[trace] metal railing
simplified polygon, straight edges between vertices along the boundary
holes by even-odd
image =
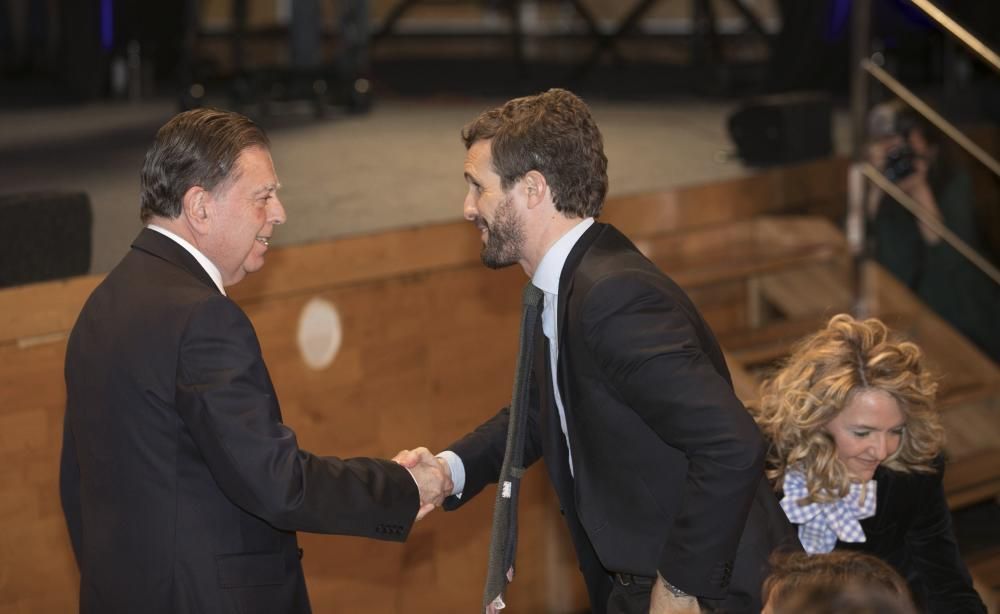
[[[1000,271],[990,262],[955,234],[933,215],[926,211],[924,207],[901,189],[881,172],[869,163],[863,163],[860,168],[861,173],[868,179],[897,201],[929,229],[939,236],[957,251],[1000,285]]]
[[[854,167],[848,180],[847,240],[854,259],[854,313],[866,316],[871,303],[861,279],[869,256],[866,247],[866,192],[873,184],[898,202],[920,222],[1000,286],[1000,271],[993,264],[951,231],[935,216],[929,213],[914,199],[908,195],[883,173],[865,160],[866,125],[869,97],[869,77],[874,78],[1000,178],[1000,163],[870,58],[871,30],[871,0],[856,0],[854,4],[854,20],[852,26],[852,64],[857,67],[852,84],[851,105]],[[928,0],[910,0],[950,35],[962,43],[1000,74],[1000,56]]]
[[[923,11],[929,17],[935,21],[949,34],[965,45],[982,59],[993,67],[996,71],[1000,72],[1000,56],[967,30],[952,19],[929,0],[911,0],[911,2]]]

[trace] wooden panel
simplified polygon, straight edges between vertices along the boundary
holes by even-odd
[[[260,272],[248,277],[232,289],[232,295],[242,303],[253,302],[261,297],[323,288],[333,285],[354,283],[363,280],[381,279],[414,273],[424,273],[447,268],[479,264],[480,237],[467,222],[429,225],[425,227],[380,233],[275,250],[269,254],[267,266]]]
[[[45,341],[46,336],[68,332],[74,323],[79,312],[87,298],[103,276],[87,276],[28,285],[0,290],[0,329],[0,345],[19,342],[23,345]]]
[[[836,158],[774,169],[755,175],[713,184],[687,187],[665,192],[619,196],[609,201],[605,209],[604,219],[617,226],[629,236],[634,238],[750,219],[763,214],[782,212],[836,214],[832,212],[842,212],[846,198],[846,159]]]
[[[0,463],[4,470],[0,474],[0,521],[8,529],[0,532],[0,612],[75,612],[78,590],[78,575],[69,544],[58,496],[58,451],[61,445],[63,407],[65,395],[62,383],[62,363],[65,350],[65,340],[57,340],[20,349],[15,345],[0,346]]]
[[[955,460],[950,463],[945,473],[944,486],[950,508],[955,509],[984,500],[995,498],[1000,491],[1000,449],[989,449],[970,455],[960,460]]]

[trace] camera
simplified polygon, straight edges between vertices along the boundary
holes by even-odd
[[[915,154],[911,147],[907,144],[903,144],[892,148],[887,152],[884,173],[887,178],[893,182],[896,183],[912,174],[915,170]]]

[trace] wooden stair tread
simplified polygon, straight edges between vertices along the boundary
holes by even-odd
[[[687,288],[725,281],[738,280],[808,264],[826,262],[845,253],[846,246],[838,230],[825,219],[802,216],[774,216],[730,223],[706,229],[694,230],[683,233],[655,235],[635,241],[642,252],[665,270],[681,285]]]
[[[972,554],[963,558],[971,571],[976,577],[981,582],[992,588],[1000,588],[1000,546],[996,546]]]
[[[803,318],[820,312],[829,315],[850,310],[851,305],[850,282],[847,272],[846,257],[832,265],[815,264],[792,268],[766,276],[760,281],[763,298],[781,312],[790,318]]]
[[[987,607],[987,612],[996,613],[1000,607],[1000,546],[995,546],[985,550],[963,557],[973,578],[975,587],[979,593]]]
[[[1000,449],[988,449],[948,463],[944,477],[944,489],[950,508],[955,509],[1000,495]]]
[[[768,323],[758,328],[746,329],[719,336],[719,342],[728,351],[737,351],[749,349],[763,345],[794,343],[809,334],[818,330],[824,324],[824,318],[820,316],[788,319]]]

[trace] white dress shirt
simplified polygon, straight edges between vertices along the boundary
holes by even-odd
[[[542,330],[549,342],[550,360],[550,370],[553,394],[560,421],[560,426],[566,440],[569,455],[568,459],[571,475],[573,471],[572,450],[570,445],[565,412],[558,386],[558,333],[557,328],[558,296],[561,274],[569,254],[579,239],[594,222],[592,216],[583,220],[565,234],[549,248],[532,277],[532,283],[543,291],[544,299],[542,315]],[[453,492],[459,497],[464,489],[465,475],[464,465],[458,455],[448,449],[437,455],[448,463],[452,476],[454,487]]]
[[[169,238],[181,246],[193,256],[208,274],[223,295],[226,295],[222,280],[221,272],[206,256],[190,243],[178,235],[166,229],[154,224],[150,224],[146,227],[155,231]]]

